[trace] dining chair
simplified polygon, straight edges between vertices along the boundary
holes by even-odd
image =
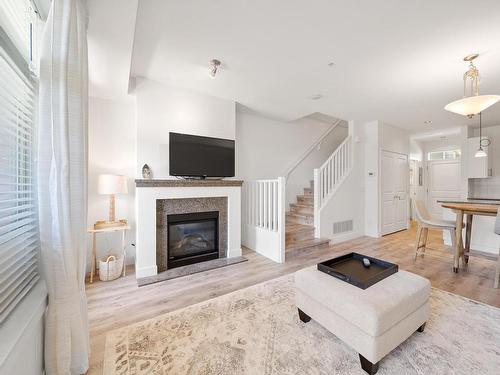
[[[500,279],[500,247],[499,250],[499,255],[497,260],[497,264],[495,277],[494,284],[494,288],[498,288],[499,287]],[[500,235],[500,207],[497,212],[497,214],[495,226],[495,230],[494,230],[497,235]]]
[[[456,235],[456,223],[453,221],[433,219],[428,212],[423,201],[417,199],[414,203],[414,210],[418,226],[417,229],[417,235],[415,249],[415,260],[416,260],[420,250],[424,253],[427,246],[428,229],[448,230],[451,236],[452,248],[455,249]]]

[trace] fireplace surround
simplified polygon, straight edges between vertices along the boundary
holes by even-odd
[[[199,198],[162,199],[156,200],[156,255],[158,272],[186,265],[219,258],[225,258],[227,253],[227,197],[201,197]]]
[[[198,212],[219,211],[219,258],[227,259],[241,257],[241,180],[165,180],[153,179],[149,180],[137,179],[135,192],[136,200],[135,212],[136,216],[136,248],[135,271],[137,280],[155,275],[168,269],[167,238],[168,227],[166,215]],[[183,270],[179,266],[176,270]]]

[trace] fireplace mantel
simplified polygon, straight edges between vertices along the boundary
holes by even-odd
[[[212,180],[208,179],[204,180],[190,179],[174,179],[176,180],[168,179],[136,179],[135,181],[137,187],[217,187],[238,186],[242,187],[243,181],[241,180]]]

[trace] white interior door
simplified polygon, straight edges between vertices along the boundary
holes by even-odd
[[[442,219],[442,206],[436,201],[443,199],[452,199],[461,197],[461,165],[459,160],[440,161],[429,161],[427,165],[428,172],[427,199],[427,209],[432,217],[436,219]]]
[[[382,151],[381,160],[381,220],[381,231],[382,235],[392,233],[407,228],[408,218],[408,186],[409,172],[407,155],[386,151]]]

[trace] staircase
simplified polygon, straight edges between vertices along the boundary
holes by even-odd
[[[286,189],[286,178],[282,176],[272,179],[246,181],[243,187],[243,192],[245,211],[243,245],[279,263],[285,262],[285,258],[298,256],[320,248],[328,248],[330,244],[330,239],[320,237],[322,210],[329,207],[330,200],[347,178],[352,168],[352,136],[348,136],[319,168],[314,169],[314,181],[310,181],[310,186],[304,188],[303,193],[297,196],[296,202],[290,205],[290,211],[285,213]]]
[[[312,180],[309,187],[304,188],[303,194],[297,196],[296,203],[290,204],[290,211],[286,213],[285,240],[286,257],[305,251],[328,247],[330,242],[330,239],[315,238],[314,215],[314,183]]]

